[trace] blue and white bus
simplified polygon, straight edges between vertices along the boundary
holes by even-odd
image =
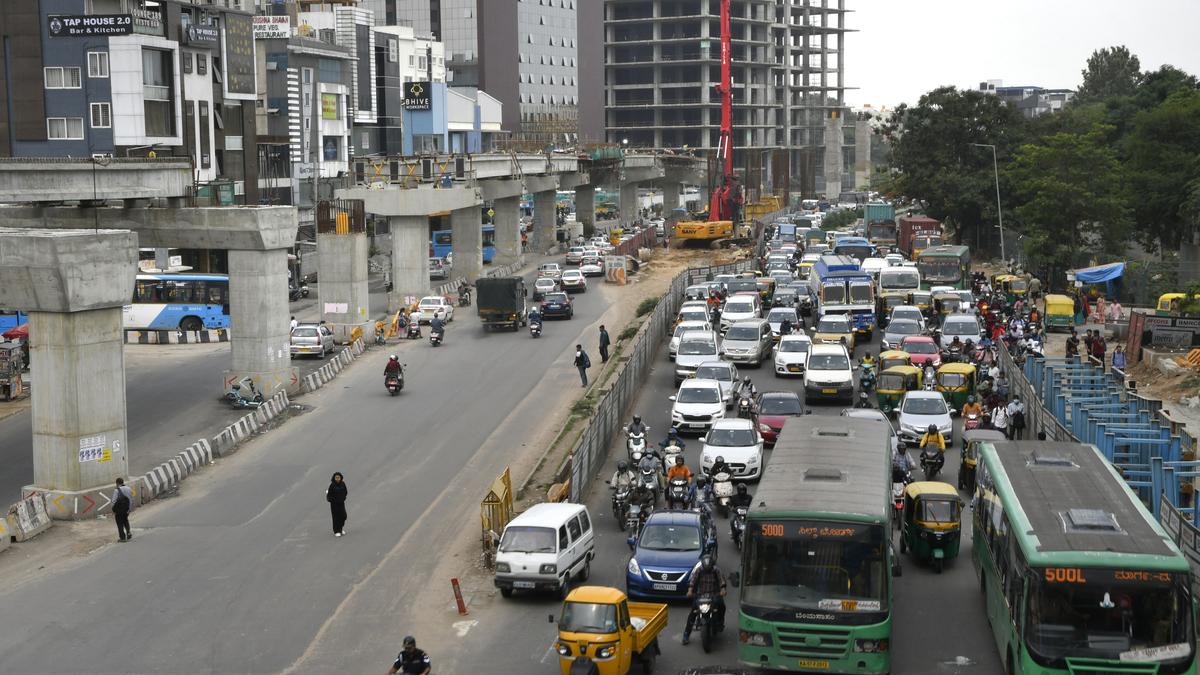
[[[836,241],[832,252],[836,255],[848,256],[857,259],[860,263],[867,258],[876,256],[876,247],[864,237],[839,237]]]
[[[452,229],[447,229],[432,231],[432,257],[444,258],[452,252]],[[490,264],[495,256],[495,225],[482,225],[482,232],[483,264]]]
[[[125,329],[147,330],[176,329],[191,331],[207,329],[228,328],[230,324],[229,307],[229,283],[227,274],[137,274],[132,302],[123,308],[123,324]]]

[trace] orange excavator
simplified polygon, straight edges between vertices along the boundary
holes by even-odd
[[[743,201],[742,189],[739,181],[733,170],[732,145],[732,102],[730,0],[720,0],[721,51],[721,82],[714,87],[721,97],[721,123],[717,155],[723,169],[722,183],[713,189],[710,196],[707,221],[685,221],[675,224],[675,235],[684,242],[691,241],[705,242],[714,249],[734,237],[735,224],[741,221]]]

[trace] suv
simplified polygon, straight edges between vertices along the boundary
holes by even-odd
[[[692,573],[698,565],[701,556],[707,553],[717,558],[716,528],[710,515],[705,510],[656,510],[649,517],[639,533],[629,537],[628,541],[633,553],[627,565],[626,594],[633,598],[649,598],[680,599],[686,596]]]
[[[982,330],[976,317],[971,314],[953,314],[945,317],[937,334],[939,344],[942,349],[948,349],[957,336],[962,344],[969,340],[977,344],[982,340]]]
[[[585,254],[585,250],[583,246],[574,246],[569,249],[566,255],[566,264],[579,264]]]
[[[429,279],[446,280],[449,278],[449,270],[442,260],[438,258],[430,258],[428,263],[429,267]]]
[[[676,394],[669,397],[673,404],[671,412],[671,425],[681,433],[685,431],[704,432],[711,428],[715,420],[724,418],[725,406],[722,399],[720,383],[715,380],[689,378],[681,384]]]
[[[303,355],[312,355],[321,358],[335,350],[335,344],[332,332],[327,326],[309,323],[299,324],[291,331],[290,342],[290,354],[293,358]]]
[[[718,339],[713,331],[690,331],[683,334],[680,340],[675,359],[675,385],[677,386],[684,380],[693,376],[701,363],[711,360],[719,360],[719,354]]]
[[[816,343],[810,349],[804,380],[805,397],[806,401],[821,397],[839,399],[851,403],[854,393],[854,385],[852,364],[849,354],[844,346],[840,344]]]
[[[721,313],[721,327],[723,331],[738,321],[759,318],[761,301],[758,294],[740,293],[728,296]]]
[[[771,327],[767,320],[763,319],[740,320],[730,325],[724,336],[721,347],[721,353],[723,358],[731,362],[759,365],[770,354],[773,344],[773,340]]]
[[[562,270],[560,265],[556,263],[542,263],[537,270],[537,277],[540,278],[546,277],[554,279],[558,281],[561,277]]]
[[[676,358],[679,344],[683,335],[689,332],[700,332],[707,333],[711,331],[711,326],[709,322],[705,321],[682,321],[675,326],[673,333],[668,346],[668,358],[673,362]]]

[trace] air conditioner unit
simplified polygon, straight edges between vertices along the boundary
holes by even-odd
[[[269,71],[276,71],[278,68],[278,63],[275,61],[266,61],[266,69]]]

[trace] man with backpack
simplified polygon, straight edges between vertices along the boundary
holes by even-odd
[[[129,513],[132,507],[132,499],[133,495],[131,489],[125,485],[123,479],[118,477],[115,482],[116,486],[112,496],[112,510],[118,527],[119,541],[123,543],[132,539],[132,535],[129,520]]]

